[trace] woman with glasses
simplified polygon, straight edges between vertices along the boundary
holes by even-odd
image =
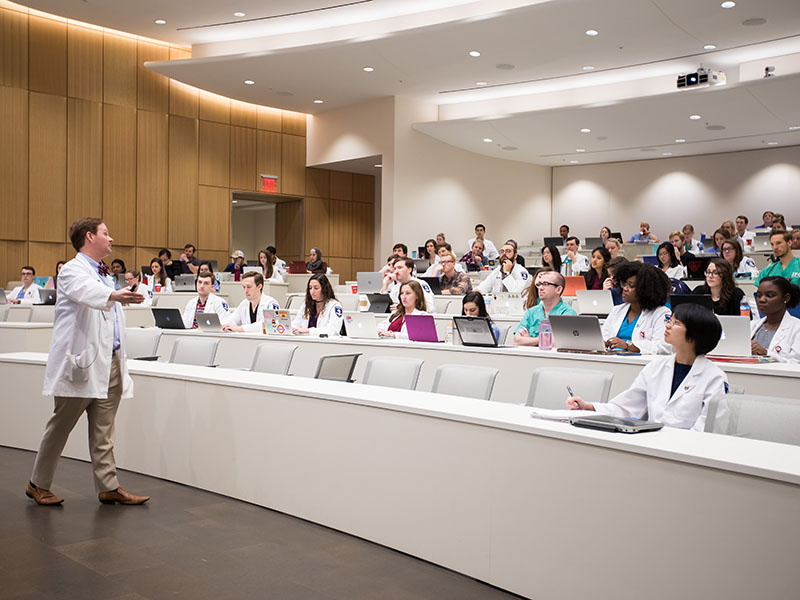
[[[576,315],[576,311],[560,299],[565,283],[564,277],[559,273],[554,271],[539,271],[536,277],[535,283],[540,301],[526,311],[514,333],[514,344],[524,346],[539,346],[539,330],[541,322],[548,319],[549,315]]]
[[[726,240],[721,245],[721,255],[730,265],[734,274],[744,274],[754,279],[758,276],[759,270],[752,259],[748,257],[744,257],[741,244],[735,240]]]
[[[800,287],[779,276],[768,276],[761,279],[758,289],[757,305],[762,318],[751,323],[751,350],[753,354],[774,357],[778,362],[800,363],[800,320],[789,313],[787,309],[796,307],[800,301]]]
[[[653,266],[637,262],[631,262],[620,266],[615,270],[616,279],[621,285],[621,292],[623,303],[614,307],[603,324],[602,333],[607,348],[645,354],[668,354],[671,350],[664,340],[664,318],[671,312],[665,307],[670,289],[670,282],[666,275]]]
[[[726,375],[719,367],[707,359],[705,355],[717,346],[723,329],[716,316],[706,308],[692,303],[685,303],[676,307],[672,317],[667,319],[664,331],[665,342],[674,350],[674,354],[654,359],[644,367],[629,388],[606,403],[595,404],[583,401],[580,397],[570,396],[567,400],[567,408],[593,411],[611,416],[641,418],[647,415],[650,420],[661,422],[671,427],[700,431],[704,429],[709,400],[716,395],[726,393],[728,388]]]
[[[718,315],[731,315],[736,316],[740,315],[740,308],[744,298],[744,291],[736,287],[731,266],[725,259],[716,258],[709,261],[705,274],[705,283],[695,288],[691,293],[696,294],[709,294],[712,300],[714,313]],[[738,247],[738,241],[732,243]]]
[[[672,242],[668,241],[662,243],[658,246],[656,254],[659,268],[671,279],[682,279],[686,274],[685,268],[682,266]]]
[[[439,276],[441,291],[442,295],[466,295],[472,288],[472,284],[470,279],[465,272],[457,272],[455,255],[450,252],[444,252],[439,255],[440,274]]]

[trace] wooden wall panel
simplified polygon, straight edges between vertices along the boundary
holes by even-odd
[[[20,241],[0,241],[0,284],[5,288],[8,281],[16,281],[20,280],[20,273],[21,267],[26,265],[28,258],[27,249],[28,243]]]
[[[306,138],[292,135],[282,134],[282,152],[281,177],[282,181],[281,190],[283,194],[296,195],[301,196],[305,194],[306,143]]]
[[[215,250],[229,253],[231,197],[229,189],[200,185],[199,189],[198,230],[197,246],[202,249],[200,255],[205,250]]]
[[[355,258],[367,259],[373,257],[374,245],[374,206],[370,204],[353,202],[351,205],[352,213],[352,241],[351,256]]]
[[[131,246],[122,246],[116,244],[116,238],[113,231],[109,230],[115,241],[111,255],[104,259],[107,265],[111,264],[113,260],[118,259],[122,260],[125,265],[126,269],[133,268],[138,270],[142,266],[136,263],[136,249]]]
[[[176,247],[189,243],[196,243],[198,231],[198,120],[171,115],[169,122],[169,179],[168,242],[169,246]]]
[[[66,83],[67,77],[67,28],[66,23],[53,20],[38,16],[29,16],[29,88],[36,91],[65,96],[67,89]]]
[[[353,203],[331,199],[329,204],[330,216],[330,242],[328,251],[328,255],[340,257],[348,257],[352,256],[353,218]]]
[[[128,37],[104,32],[103,37],[103,99],[104,103],[133,107],[137,107],[137,40]]]
[[[233,99],[231,99],[230,110],[231,124],[251,128],[257,128],[257,107],[256,105]]]
[[[357,272],[376,272],[374,261],[372,258],[366,259],[352,258],[352,278],[357,280]]]
[[[136,234],[137,246],[164,246],[167,240],[168,169],[168,118],[166,114],[138,110],[137,131],[137,195]]]
[[[356,280],[352,265],[353,259],[346,257],[324,257],[324,259],[333,272],[340,275],[340,284],[344,285],[346,281],[352,281]]]
[[[141,272],[141,268],[146,265],[149,266],[150,260],[158,256],[158,251],[162,248],[158,247],[138,247],[134,248],[130,248],[128,253],[131,258],[123,258],[127,268],[132,268]],[[173,258],[175,258],[176,254],[173,254]]]
[[[353,174],[339,171],[330,171],[330,197],[333,199],[351,201],[353,197]]]
[[[306,189],[305,194],[307,197],[330,198],[330,171],[324,169],[306,168]]]
[[[280,257],[284,260],[301,259],[305,254],[303,235],[303,207],[301,201],[295,202],[281,202],[276,204],[276,248]]]
[[[28,88],[28,15],[10,9],[0,9],[0,86],[8,86],[20,88]]]
[[[256,176],[260,186],[260,174],[273,175],[278,177],[276,192],[281,194],[282,188],[281,159],[281,134],[276,132],[266,131],[257,131],[257,169]]]
[[[220,187],[229,187],[230,157],[230,127],[226,125],[204,121],[200,121],[199,126],[199,184]]]
[[[169,59],[169,47],[140,39],[137,42],[137,62],[138,68],[137,72],[138,90],[138,108],[163,113],[167,113],[169,109],[169,79],[164,76],[144,67],[144,62],[151,61],[164,61]]]
[[[282,126],[282,110],[258,105],[257,110],[257,127],[260,129],[277,132],[281,132]]]
[[[68,135],[67,158],[67,224],[83,217],[93,216],[102,217],[102,135],[102,105],[95,102],[70,98],[68,104],[67,131]]]
[[[256,191],[258,182],[257,167],[256,130],[237,126],[231,126],[230,182],[231,189]]]
[[[374,204],[375,194],[375,177],[370,175],[353,173],[353,182],[352,201],[359,202]]]
[[[282,133],[300,136],[306,136],[306,129],[307,115],[304,113],[300,113],[289,111],[282,111]]]
[[[3,208],[0,220],[0,239],[26,240],[28,235],[28,120],[28,91],[20,88],[0,87],[0,204]]]
[[[329,246],[329,208],[327,199],[313,198],[307,197],[304,201],[304,209],[305,213],[304,224],[304,236],[305,246],[320,248],[325,255]]]
[[[103,31],[69,24],[67,31],[67,82],[68,96],[98,102],[103,102]]]
[[[103,118],[103,201],[102,216],[116,244],[131,246],[136,244],[136,211],[137,111],[135,107],[105,104]]]
[[[31,92],[29,99],[29,208],[28,235],[30,240],[58,242],[65,241],[67,236],[66,210],[67,206],[66,182],[67,178],[67,102],[65,97]]]
[[[67,244],[62,243],[30,242],[28,246],[28,264],[34,267],[37,276],[54,276],[57,262],[68,258],[72,258],[74,254],[67,254]],[[69,248],[73,252],[71,244]]]
[[[216,251],[204,249],[201,254],[200,259],[203,260],[216,260],[222,270],[230,261],[230,255],[229,251]]]
[[[198,115],[198,89],[178,81],[170,79],[170,114],[197,119]]]
[[[212,121],[226,124],[230,123],[230,99],[203,90],[199,90],[199,118],[202,120]]]

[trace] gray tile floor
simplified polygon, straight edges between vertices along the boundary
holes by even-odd
[[[514,596],[448,570],[371,543],[273,511],[192,488],[128,472],[120,472],[121,485],[132,492],[151,495],[151,502],[141,507],[106,506],[99,503],[93,489],[89,464],[62,458],[53,490],[67,501],[63,507],[39,507],[23,495],[33,462],[34,453],[0,447],[0,599],[152,600],[164,598],[221,599],[242,597],[314,600],[510,599]]]

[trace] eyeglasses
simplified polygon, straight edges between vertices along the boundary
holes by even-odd
[[[665,316],[665,326],[670,328],[674,326],[683,326],[683,323],[670,317],[671,316]]]
[[[454,263],[455,262],[451,259],[446,259],[444,260],[440,260],[440,264],[450,263]]]
[[[21,272],[21,276],[31,276],[35,275],[31,272],[27,271],[23,272]]]
[[[636,285],[635,283],[631,284],[626,282],[622,284],[622,289],[627,289],[631,290],[636,289]]]
[[[720,274],[720,272],[716,270],[707,270],[703,273],[708,277],[715,276],[719,276]]]
[[[535,283],[535,287],[539,289],[543,289],[547,287],[548,286],[559,287],[559,285],[558,284],[546,281],[538,281]]]
[[[724,252],[735,252],[735,248],[731,247],[732,246],[726,246],[728,247],[723,247],[722,250]]]

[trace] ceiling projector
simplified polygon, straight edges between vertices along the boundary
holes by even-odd
[[[677,88],[679,89],[722,85],[726,83],[726,77],[724,72],[711,70],[700,66],[696,72],[679,75],[677,79]]]

